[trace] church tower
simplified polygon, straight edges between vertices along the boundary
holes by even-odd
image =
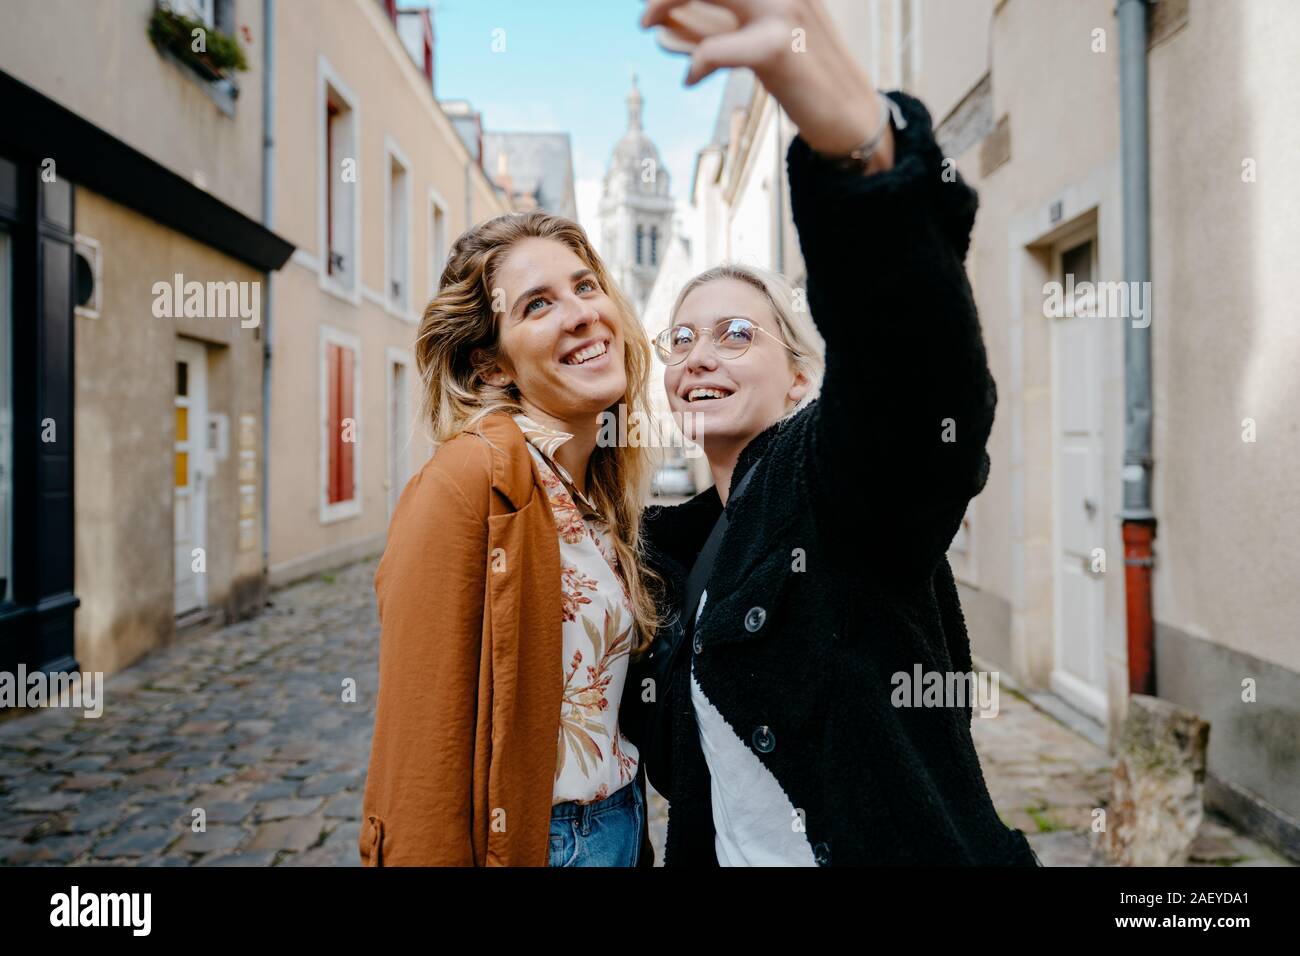
[[[628,128],[615,147],[605,175],[599,211],[601,253],[616,282],[633,304],[640,316],[668,245],[674,206],[670,191],[670,176],[662,164],[655,144],[642,130],[641,122],[643,99],[634,73],[631,91],[627,97]]]

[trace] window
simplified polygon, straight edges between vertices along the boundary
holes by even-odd
[[[230,36],[235,36],[237,29],[235,14],[235,0],[214,0],[214,26],[220,31]]]
[[[221,44],[231,43],[243,46],[246,58],[251,35],[245,33],[242,45],[238,39],[239,29],[236,20],[235,0],[156,0],[158,22],[151,21],[150,33],[161,54],[183,69],[183,73],[206,95],[227,118],[236,117],[239,89],[236,70],[228,64],[219,68],[213,58],[213,54],[224,54],[215,59],[225,62],[224,51],[219,48]],[[203,33],[203,48],[195,49],[196,40],[189,35]],[[186,29],[184,23],[199,24],[194,30]],[[166,24],[162,33],[156,31],[157,26]]]
[[[644,260],[643,255],[643,247],[644,241],[643,226],[638,224],[635,229],[635,261],[637,265],[642,265]]]
[[[321,328],[322,485],[321,520],[326,522],[360,514],[359,478],[361,424],[359,417],[359,343],[357,338],[327,327]]]
[[[409,310],[409,222],[408,163],[394,144],[389,140],[386,145],[388,171],[386,188],[387,198],[387,241],[386,250],[387,278],[385,296],[389,309],[405,318]]]
[[[428,241],[429,257],[428,280],[428,298],[432,299],[437,293],[441,275],[448,255],[447,238],[447,219],[445,205],[435,191],[431,189],[429,193],[429,230]]]
[[[649,250],[649,262],[651,266],[657,265],[658,230],[656,225],[651,225],[649,232],[650,239]]]
[[[894,21],[895,73],[900,88],[906,91],[914,91],[919,63],[918,10],[916,0],[895,0]]]
[[[359,301],[360,284],[359,241],[360,209],[358,139],[358,121],[356,100],[321,58],[320,127],[321,185],[319,198],[321,223],[320,236],[321,254],[320,271],[322,287],[355,302]]]
[[[170,0],[170,4],[177,13],[199,20],[208,26],[233,37],[237,28],[235,20],[235,0]]]
[[[412,435],[410,413],[411,402],[410,369],[412,362],[408,354],[395,349],[388,348],[388,414],[389,436],[388,489],[388,513],[390,517],[410,476],[410,448]]]
[[[175,0],[174,5],[178,13],[192,17],[211,27],[216,27],[216,0]]]

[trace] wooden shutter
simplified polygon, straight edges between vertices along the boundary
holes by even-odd
[[[338,459],[339,465],[338,485],[340,502],[352,500],[354,496],[354,462],[353,458],[356,434],[353,387],[354,357],[353,350],[345,347],[338,347],[339,414],[340,418],[340,427],[337,436],[339,451]],[[343,421],[352,419],[351,437],[353,441],[343,441]]]
[[[327,501],[332,504],[340,500],[338,477],[339,471],[338,464],[340,456],[341,420],[339,404],[340,393],[339,384],[339,346],[327,342],[326,348],[327,434],[327,482],[328,488]]]

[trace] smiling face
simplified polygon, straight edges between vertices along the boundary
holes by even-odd
[[[693,413],[683,421],[690,424],[691,438],[701,443],[708,457],[735,452],[784,415],[807,394],[811,382],[796,367],[789,352],[781,343],[781,332],[766,297],[754,286],[734,278],[710,280],[693,289],[681,303],[673,324],[712,330],[719,318],[740,316],[761,327],[745,354],[723,360],[716,351],[709,331],[698,336],[688,357],[681,364],[666,366],[664,382],[672,411]]]
[[[539,422],[557,424],[562,428],[579,423],[589,425],[628,391],[622,332],[617,306],[601,287],[597,275],[569,246],[557,240],[532,237],[518,241],[504,254],[494,278],[494,295],[505,311],[499,318],[499,351],[497,367],[485,376],[492,384],[516,384],[525,413]]]

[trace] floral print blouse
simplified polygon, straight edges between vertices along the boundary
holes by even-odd
[[[604,799],[635,779],[640,755],[619,729],[618,712],[628,669],[628,657],[634,639],[633,610],[613,545],[612,533],[591,502],[575,488],[571,476],[552,456],[572,435],[543,426],[522,413],[512,416],[527,440],[552,509],[558,534],[562,573],[561,591],[564,691],[562,698],[553,801],[587,803]]]

